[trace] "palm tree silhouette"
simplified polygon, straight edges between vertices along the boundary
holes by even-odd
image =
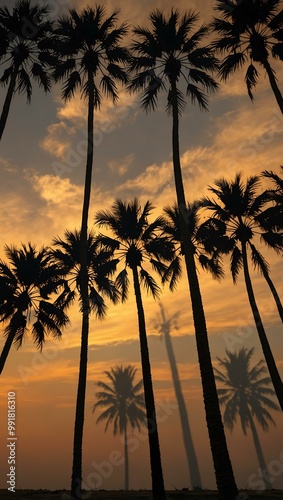
[[[51,85],[51,80],[49,72],[50,66],[55,63],[55,59],[49,50],[50,44],[48,41],[52,32],[52,23],[47,17],[49,9],[47,4],[37,3],[32,6],[30,0],[18,0],[15,4],[11,13],[7,5],[0,8],[0,34],[1,38],[0,61],[4,70],[0,79],[0,83],[5,86],[8,85],[7,91],[0,119],[0,142],[6,125],[13,95],[17,92],[26,94],[29,103],[32,96],[32,86],[31,79],[35,79],[45,92],[50,91]]]
[[[185,96],[181,89],[180,83],[182,79],[186,89],[186,94],[191,100],[193,104],[197,102],[201,110],[208,110],[207,93],[216,91],[218,87],[216,81],[208,73],[217,69],[217,62],[210,47],[201,45],[204,38],[208,33],[208,27],[203,25],[193,33],[193,29],[199,17],[197,13],[190,11],[181,16],[177,9],[172,9],[168,18],[159,10],[152,11],[149,17],[150,27],[134,27],[134,35],[137,39],[132,44],[133,55],[131,68],[135,73],[129,85],[129,89],[133,91],[143,90],[141,100],[143,108],[147,111],[156,109],[159,91],[167,90],[167,111],[171,113],[173,122],[172,135],[173,168],[185,260],[191,299],[196,338],[198,356],[200,368],[207,425],[214,465],[217,487],[223,498],[236,498],[238,493],[228,451],[219,405],[211,360],[205,316],[194,256],[194,249],[186,218],[186,201],[182,177],[179,143],[179,117],[185,105]]]
[[[61,17],[58,21],[55,31],[57,49],[56,50],[61,62],[57,64],[53,75],[56,81],[63,80],[62,96],[64,100],[71,99],[76,91],[80,89],[82,96],[87,102],[88,109],[87,118],[87,153],[80,239],[81,248],[80,255],[81,277],[80,291],[82,303],[82,324],[80,366],[75,423],[75,432],[74,455],[71,490],[74,498],[81,499],[82,469],[82,447],[83,429],[88,347],[89,321],[88,266],[87,259],[88,218],[91,190],[93,158],[94,118],[94,110],[100,107],[103,93],[115,102],[119,98],[115,81],[124,83],[127,79],[127,74],[119,64],[128,60],[128,51],[120,46],[121,38],[128,32],[125,23],[117,27],[118,10],[114,11],[110,17],[106,18],[104,6],[96,5],[94,9],[87,7],[79,15],[75,9],[69,10],[69,17]]]
[[[257,219],[261,226],[267,231],[273,230],[276,231],[282,231],[283,227],[283,178],[279,176],[279,175],[272,171],[264,170],[261,174],[262,177],[271,180],[273,185],[273,189],[269,189],[268,192],[269,201],[272,202],[272,205],[268,207],[259,214],[258,213]],[[280,169],[283,174],[283,169],[282,165]]]
[[[283,385],[269,344],[256,301],[253,289],[249,270],[247,249],[251,250],[251,258],[255,266],[259,268],[267,281],[272,292],[276,291],[275,299],[279,312],[282,311],[282,306],[278,295],[270,278],[267,263],[251,241],[256,233],[256,217],[266,202],[266,193],[264,192],[257,196],[255,195],[260,181],[259,177],[255,176],[249,177],[244,185],[242,181],[242,177],[241,173],[237,173],[234,181],[229,182],[224,179],[215,181],[216,188],[209,186],[209,190],[216,196],[216,200],[205,196],[201,201],[202,206],[213,212],[212,219],[224,227],[234,243],[231,255],[230,267],[234,283],[236,282],[240,269],[243,268],[246,287],[249,301],[265,358],[278,400],[283,411]],[[276,249],[282,249],[281,240],[277,238],[278,234],[270,231],[268,233],[261,231],[261,238],[269,245]]]
[[[264,431],[268,430],[269,423],[276,424],[267,409],[279,410],[279,407],[267,396],[274,396],[274,391],[267,386],[271,383],[270,378],[265,376],[267,370],[262,359],[252,369],[250,366],[250,359],[255,349],[249,349],[243,348],[237,353],[233,353],[226,350],[227,358],[222,359],[217,358],[220,364],[224,369],[223,373],[215,367],[215,378],[223,385],[218,390],[220,405],[225,406],[224,417],[224,422],[228,427],[232,431],[238,415],[240,417],[242,429],[245,435],[249,427],[251,431],[259,463],[266,489],[271,489],[272,485],[265,462],[257,431],[255,424],[255,419]]]
[[[127,267],[131,269],[132,273],[138,317],[141,359],[147,419],[151,469],[153,499],[165,499],[165,494],[161,460],[153,390],[144,311],[141,292],[141,284],[155,299],[159,296],[160,289],[155,280],[144,267],[144,263],[148,261],[154,270],[161,274],[166,268],[164,262],[170,261],[174,255],[173,246],[166,237],[161,236],[156,232],[162,227],[162,217],[157,218],[153,223],[148,223],[148,218],[152,211],[153,207],[149,201],[141,208],[136,197],[132,202],[126,203],[119,199],[114,202],[111,211],[99,211],[94,218],[98,226],[103,226],[112,231],[114,238],[100,236],[101,243],[118,252],[120,261],[124,263],[124,268],[117,276],[116,283],[122,294],[122,300],[126,300],[129,286]]]
[[[42,349],[47,334],[51,334],[56,339],[62,337],[61,329],[67,325],[69,320],[64,311],[68,304],[65,291],[64,271],[52,263],[47,248],[37,249],[29,242],[27,246],[23,244],[20,248],[5,246],[5,253],[8,259],[8,264],[0,259],[0,322],[6,324],[4,332],[6,339],[0,358],[0,373],[1,373],[13,342],[18,349],[22,344],[29,327],[37,348]]]
[[[141,391],[143,383],[141,379],[137,384],[134,384],[134,379],[137,369],[131,365],[125,367],[121,366],[116,366],[108,371],[104,372],[110,381],[109,385],[101,381],[95,384],[102,390],[96,393],[97,401],[93,407],[93,411],[100,408],[105,409],[96,420],[96,423],[106,420],[105,431],[107,431],[109,424],[113,423],[114,428],[113,432],[115,436],[119,432],[124,438],[125,481],[125,490],[129,490],[129,470],[128,447],[128,427],[140,429],[142,424],[145,424],[146,416],[144,409],[144,395]]]
[[[202,483],[196,454],[189,422],[189,419],[183,394],[176,360],[171,337],[170,332],[173,327],[177,328],[176,321],[179,314],[178,312],[169,317],[166,314],[163,305],[159,302],[160,312],[160,316],[154,325],[164,338],[165,344],[170,366],[175,393],[178,404],[182,430],[185,449],[190,473],[191,481],[193,489],[197,489],[202,488]]]
[[[210,221],[200,222],[199,210],[200,208],[199,202],[193,202],[192,204],[188,203],[186,209],[183,213],[186,217],[194,249],[194,254],[197,258],[202,268],[210,272],[213,278],[219,280],[224,277],[224,273],[222,263],[222,256],[219,250],[220,247],[223,253],[228,253],[232,247],[229,239],[219,227]],[[181,259],[184,254],[178,206],[175,204],[171,206],[164,207],[164,224],[163,229],[165,234],[175,246],[176,252],[176,258],[171,262],[163,276],[163,282],[170,280],[170,289],[172,289],[181,274]]]
[[[283,114],[283,98],[278,86],[275,72],[270,63],[270,57],[276,58],[282,60],[283,56],[282,41],[281,43],[283,26],[282,13],[280,9],[281,0],[244,0],[240,1],[222,0],[217,0],[215,8],[220,14],[221,18],[214,18],[212,25],[214,29],[221,36],[211,45],[223,54],[228,54],[223,60],[220,65],[220,76],[225,81],[233,73],[247,64],[249,64],[245,76],[245,81],[250,99],[253,100],[253,89],[257,84],[259,77],[259,73],[255,65],[257,63],[266,70],[272,90],[281,111]]]
[[[87,241],[87,269],[88,301],[89,312],[95,312],[97,317],[103,319],[106,315],[107,308],[104,300],[103,295],[107,296],[114,304],[119,300],[119,293],[111,279],[116,269],[117,260],[111,258],[112,252],[100,250],[100,246],[93,233],[89,233]],[[73,232],[65,231],[65,239],[55,238],[53,243],[56,248],[52,252],[54,261],[63,269],[68,282],[69,301],[73,301],[79,292],[80,310],[84,316],[84,306],[82,296],[83,276],[81,262],[81,234],[76,230]],[[72,494],[72,498],[80,498],[81,492],[81,476],[78,475],[77,468],[82,468],[82,438],[84,419],[79,412],[82,408],[84,409],[85,402],[87,358],[80,359],[80,368],[83,363],[82,375],[80,372],[77,396],[76,417],[74,434],[73,457],[73,466],[72,487],[74,490]],[[87,351],[88,344],[87,340],[84,336],[82,339],[83,348]]]

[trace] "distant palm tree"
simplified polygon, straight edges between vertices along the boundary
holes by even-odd
[[[80,235],[81,251],[80,255],[81,275],[80,293],[83,306],[80,363],[75,425],[74,457],[72,475],[72,497],[81,499],[82,475],[82,447],[85,395],[87,371],[88,340],[89,328],[89,306],[87,260],[88,219],[91,191],[93,158],[94,126],[94,110],[100,107],[103,93],[115,102],[118,98],[118,93],[115,81],[125,83],[127,79],[127,74],[120,64],[128,61],[128,51],[120,45],[121,38],[127,33],[126,25],[117,26],[118,15],[119,11],[115,10],[110,17],[105,18],[105,8],[97,4],[94,8],[86,7],[79,15],[75,9],[69,10],[69,16],[60,18],[55,29],[56,51],[61,62],[56,65],[53,75],[56,81],[63,80],[62,96],[65,101],[71,99],[77,90],[81,90],[82,97],[86,99],[88,108],[87,117],[87,153],[82,217]]]
[[[119,259],[124,265],[124,269],[117,275],[116,282],[122,294],[122,300],[126,300],[128,293],[129,281],[127,268],[131,269],[132,273],[138,318],[141,358],[149,440],[153,498],[162,500],[166,498],[165,494],[161,460],[153,389],[145,319],[141,291],[142,284],[155,299],[159,296],[160,289],[155,280],[149,273],[144,265],[146,261],[160,274],[166,269],[164,262],[168,262],[174,257],[174,249],[166,237],[160,237],[157,231],[161,229],[162,218],[158,218],[152,223],[148,223],[148,218],[154,208],[148,200],[142,210],[137,199],[127,204],[118,199],[114,203],[111,211],[99,211],[94,218],[98,226],[103,226],[112,231],[114,237],[100,236],[101,243],[118,252]]]
[[[109,371],[104,372],[110,381],[110,385],[100,381],[95,384],[103,390],[95,394],[98,400],[94,405],[92,409],[106,408],[97,419],[96,423],[106,420],[105,432],[109,424],[113,423],[114,427],[114,436],[118,433],[122,434],[124,438],[125,481],[125,490],[129,490],[129,470],[128,447],[128,427],[140,430],[141,426],[146,423],[146,415],[144,411],[144,395],[141,391],[143,383],[141,379],[137,384],[134,384],[134,379],[137,369],[131,365],[125,367],[121,366],[116,366]]]
[[[217,62],[209,46],[201,45],[208,32],[208,27],[203,25],[194,32],[195,24],[199,17],[198,13],[190,11],[186,12],[181,18],[178,9],[172,9],[167,18],[161,10],[151,11],[149,18],[151,27],[142,27],[138,26],[134,28],[134,40],[131,48],[133,53],[131,68],[135,73],[129,85],[129,89],[133,91],[143,90],[141,101],[144,111],[154,110],[157,105],[157,99],[160,91],[167,91],[167,110],[172,116],[172,147],[173,167],[185,261],[192,305],[193,317],[202,384],[206,418],[218,490],[223,497],[229,499],[236,498],[238,494],[227,446],[217,395],[209,346],[205,315],[202,300],[194,256],[194,248],[187,223],[186,212],[187,206],[182,177],[179,140],[179,117],[184,109],[186,96],[190,98],[193,104],[197,102],[201,110],[208,110],[207,93],[217,91],[218,85],[209,73],[217,69]]]
[[[176,397],[178,404],[182,430],[185,449],[189,468],[191,481],[193,489],[197,489],[202,488],[202,484],[197,457],[194,446],[193,439],[190,427],[188,414],[183,394],[176,360],[171,337],[170,332],[174,325],[176,329],[176,319],[179,313],[176,313],[169,318],[166,314],[163,305],[159,302],[160,310],[160,318],[155,322],[155,326],[164,338],[174,387]]]
[[[266,489],[271,489],[272,485],[265,462],[254,420],[256,419],[263,430],[268,430],[269,423],[276,424],[267,409],[279,410],[279,407],[268,396],[274,395],[274,391],[267,387],[271,382],[269,377],[264,376],[267,371],[263,360],[259,361],[252,369],[250,366],[250,359],[255,349],[249,349],[243,348],[238,353],[234,353],[227,351],[227,358],[222,359],[217,358],[220,364],[226,371],[222,372],[215,367],[215,378],[223,385],[218,390],[220,404],[225,407],[224,416],[224,422],[232,431],[238,415],[240,417],[242,429],[245,435],[249,427],[251,430],[256,451],[259,463]]]
[[[22,344],[29,327],[37,348],[42,349],[46,335],[50,333],[55,339],[62,337],[61,329],[67,325],[69,320],[63,309],[67,306],[63,270],[51,262],[47,247],[38,250],[30,243],[26,245],[22,245],[20,249],[13,247],[5,246],[5,253],[8,259],[7,263],[0,259],[0,322],[6,324],[4,332],[6,339],[0,358],[0,374],[2,371],[13,342],[19,348]]]
[[[213,47],[224,54],[228,54],[221,63],[220,68],[220,76],[225,81],[233,73],[247,64],[248,66],[245,77],[249,97],[253,100],[253,89],[256,85],[259,77],[259,73],[255,65],[257,63],[265,69],[268,76],[271,87],[282,114],[283,112],[283,98],[277,83],[276,75],[274,70],[270,64],[270,57],[276,58],[282,60],[283,56],[282,34],[283,20],[281,6],[281,0],[217,0],[215,8],[222,16],[219,18],[214,18],[212,25],[214,29],[221,36],[217,40],[213,42]]]
[[[49,10],[48,4],[36,3],[32,6],[30,0],[17,0],[11,13],[8,6],[0,7],[0,35],[1,39],[0,58],[1,64],[4,71],[0,79],[0,84],[8,86],[7,92],[0,119],[0,140],[1,140],[6,124],[13,95],[17,92],[26,94],[29,103],[32,95],[32,88],[31,79],[36,80],[46,93],[51,89],[51,80],[49,72],[50,65],[55,63],[54,55],[50,54],[48,41],[52,32],[52,23],[47,17]]]
[[[201,201],[202,206],[213,212],[212,219],[225,227],[227,233],[234,243],[232,251],[230,264],[233,281],[236,282],[240,269],[243,268],[248,297],[261,344],[272,382],[280,405],[283,411],[283,384],[274,359],[256,302],[249,270],[248,259],[248,249],[250,249],[252,262],[259,268],[269,285],[275,299],[279,313],[283,310],[280,299],[270,278],[267,263],[252,242],[253,237],[261,228],[256,226],[256,217],[260,212],[266,201],[265,191],[256,197],[256,190],[259,185],[260,179],[256,176],[249,177],[244,186],[241,173],[237,173],[234,181],[229,182],[224,179],[216,180],[215,187],[209,186],[209,190],[217,197],[213,199],[204,196]],[[278,250],[282,249],[282,238],[278,237],[278,233],[261,231],[260,236],[270,246]]]

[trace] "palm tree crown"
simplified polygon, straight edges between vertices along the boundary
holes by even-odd
[[[132,202],[126,203],[119,199],[115,201],[112,207],[112,211],[99,211],[96,215],[95,220],[98,225],[107,227],[111,229],[115,238],[100,236],[99,241],[107,247],[112,249],[118,251],[119,260],[124,261],[125,267],[119,274],[116,279],[116,284],[121,291],[123,300],[127,299],[129,281],[128,279],[127,266],[131,269],[135,268],[139,269],[139,275],[140,281],[151,294],[155,297],[159,296],[160,288],[156,281],[149,273],[146,268],[145,263],[149,262],[154,270],[161,275],[166,269],[165,263],[174,258],[174,248],[173,244],[169,242],[168,238],[157,233],[162,227],[163,220],[160,216],[152,223],[148,223],[148,218],[154,208],[148,200],[142,210],[139,205],[139,201],[135,198]]]
[[[60,267],[51,262],[49,251],[45,248],[38,250],[30,243],[19,248],[5,246],[5,252],[9,262],[0,261],[0,321],[7,324],[4,331],[6,341],[1,356],[1,372],[12,344],[13,343],[19,348],[22,344],[30,323],[32,320],[32,334],[37,347],[42,349],[47,334],[51,333],[54,338],[61,338],[61,329],[70,321],[63,309],[68,305],[65,299],[65,282],[63,278],[64,272]],[[59,296],[54,300],[55,295]]]
[[[192,102],[198,102],[201,109],[207,109],[207,102],[206,93],[217,90],[217,84],[208,72],[217,69],[217,62],[209,46],[199,46],[208,32],[208,27],[203,25],[193,33],[193,29],[199,17],[198,13],[191,11],[187,12],[181,17],[178,9],[172,9],[170,15],[166,18],[161,10],[157,9],[149,15],[151,28],[135,27],[133,31],[137,38],[133,43],[131,47],[134,55],[131,64],[131,69],[137,73],[132,79],[129,88],[134,91],[143,88],[142,105],[145,110],[154,109],[157,103],[158,91],[166,89],[166,84],[169,84],[167,107],[170,111],[173,104],[172,86],[176,85],[183,78],[186,85],[186,93],[178,89],[177,96],[179,111],[183,109],[185,102],[185,94],[190,97]]]
[[[268,192],[269,201],[273,204],[267,207],[264,211],[259,214],[257,218],[262,227],[266,230],[269,231],[269,230],[282,231],[283,227],[283,178],[275,172],[271,171],[264,170],[261,174],[263,178],[266,178],[272,181],[273,189],[269,189]],[[283,173],[283,168],[281,165],[281,173]]]
[[[127,32],[127,27],[125,23],[116,27],[119,10],[115,10],[110,17],[105,18],[105,8],[97,4],[94,9],[88,7],[84,9],[80,15],[74,9],[70,10],[68,17],[60,17],[55,32],[57,51],[61,61],[54,70],[55,80],[64,80],[62,95],[63,99],[70,99],[76,90],[81,88],[83,97],[89,98],[90,86],[93,86],[94,98],[94,107],[99,107],[101,103],[102,92],[116,101],[118,96],[115,80],[124,84],[127,80],[127,74],[120,64],[128,61],[128,51],[119,44],[122,38]]]
[[[97,401],[93,407],[93,411],[98,408],[106,408],[97,419],[97,423],[106,419],[105,432],[110,424],[113,423],[113,431],[115,436],[117,433],[124,434],[129,422],[130,427],[140,429],[141,425],[145,421],[146,415],[144,411],[144,396],[142,388],[142,379],[134,385],[134,378],[137,371],[131,364],[125,367],[121,366],[116,366],[109,371],[104,372],[110,381],[109,385],[101,381],[95,384],[102,390],[96,393]]]
[[[207,221],[201,224],[200,221],[199,211],[200,207],[198,201],[191,204],[187,203],[186,213],[182,215],[186,218],[194,249],[196,255],[202,268],[211,272],[213,278],[220,279],[225,275],[222,266],[222,257],[218,248],[222,248],[223,252],[228,252],[230,248],[229,239],[216,225]],[[175,245],[177,255],[166,271],[163,278],[165,282],[171,274],[170,289],[174,287],[177,279],[180,275],[181,271],[181,257],[184,253],[182,239],[178,206],[176,205],[164,207],[164,232]]]
[[[253,99],[253,89],[256,85],[259,77],[259,73],[256,67],[257,63],[264,67],[268,74],[271,86],[281,110],[283,113],[283,105],[282,96],[276,82],[275,72],[271,67],[269,62],[270,56],[283,60],[283,11],[279,10],[281,1],[279,0],[241,0],[240,2],[235,0],[218,0],[215,9],[221,14],[221,18],[214,18],[212,25],[214,29],[221,36],[213,43],[213,47],[217,49],[222,53],[228,54],[221,63],[220,68],[220,77],[225,80],[238,69],[248,64],[248,66],[245,77],[249,97]]]
[[[49,9],[47,4],[41,4],[37,3],[32,6],[30,0],[18,0],[13,8],[12,13],[7,6],[0,7],[0,36],[1,40],[0,57],[0,61],[4,70],[0,80],[0,84],[4,85],[8,85],[8,89],[2,112],[0,124],[0,139],[1,139],[7,119],[12,98],[15,92],[25,93],[29,102],[31,100],[32,92],[32,86],[31,79],[36,80],[46,93],[51,89],[51,78],[49,72],[50,66],[55,63],[55,58],[50,52],[50,35],[52,32],[52,23],[47,17]]]
[[[243,183],[241,173],[237,173],[234,181],[229,182],[224,179],[215,180],[215,187],[209,185],[209,189],[217,198],[212,200],[208,197],[203,197],[201,201],[202,206],[212,211],[212,220],[219,228],[223,228],[234,243],[231,258],[231,269],[233,280],[236,281],[240,270],[242,266],[242,253],[237,244],[239,242],[249,246],[253,263],[263,274],[269,273],[269,267],[267,262],[262,255],[256,248],[252,241],[255,236],[259,236],[262,241],[277,252],[282,250],[283,246],[282,235],[273,229],[265,230],[260,223],[260,214],[265,205],[268,200],[268,193],[265,191],[257,196],[257,191],[260,185],[260,178],[257,176],[252,176],[247,179],[246,184]]]
[[[106,313],[106,305],[102,295],[107,296],[112,302],[116,303],[119,298],[119,293],[111,278],[116,269],[117,263],[117,259],[112,259],[112,252],[101,249],[99,244],[95,237],[94,233],[89,233],[87,245],[88,251],[88,273],[89,303],[90,311],[94,311],[98,317],[103,318]],[[81,286],[80,245],[80,233],[76,230],[73,232],[65,231],[65,240],[59,238],[55,238],[53,243],[56,248],[52,251],[53,260],[58,264],[68,278],[68,282],[70,287],[69,296],[69,301],[74,299],[78,290],[81,303],[81,296],[80,292]]]

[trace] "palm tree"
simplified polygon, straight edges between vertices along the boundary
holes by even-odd
[[[71,99],[76,91],[81,89],[82,97],[86,99],[88,107],[87,122],[87,154],[80,240],[81,246],[80,256],[81,276],[82,324],[80,364],[77,399],[75,423],[74,454],[71,491],[74,498],[81,498],[82,470],[82,446],[85,394],[87,370],[89,320],[89,306],[87,262],[88,214],[89,210],[91,190],[93,157],[94,109],[100,108],[103,92],[115,102],[118,98],[118,93],[115,81],[125,83],[127,79],[127,74],[119,64],[128,61],[128,53],[126,49],[120,46],[120,40],[127,31],[125,24],[117,27],[118,9],[109,17],[105,18],[105,8],[97,4],[94,9],[87,7],[79,15],[75,9],[69,10],[69,16],[60,18],[55,29],[57,53],[61,60],[54,70],[54,77],[56,81],[63,80],[63,87],[62,96],[64,100]]]
[[[161,460],[153,389],[144,310],[142,301],[141,284],[157,299],[160,289],[155,280],[144,266],[144,261],[149,261],[154,270],[161,274],[166,268],[164,262],[169,261],[173,258],[174,254],[173,246],[166,237],[160,236],[156,231],[162,227],[162,217],[157,218],[154,222],[149,223],[148,218],[154,208],[148,200],[142,210],[136,197],[132,202],[126,203],[119,199],[114,202],[111,211],[99,211],[94,218],[97,224],[111,230],[115,238],[100,236],[101,243],[117,251],[120,259],[124,264],[124,269],[117,275],[116,282],[122,294],[122,300],[126,300],[129,286],[129,281],[127,268],[131,268],[137,308],[142,369],[145,399],[150,455],[153,499],[165,500],[165,494]]]
[[[109,251],[101,250],[100,245],[93,233],[89,233],[87,241],[87,266],[88,302],[89,312],[95,312],[98,318],[104,319],[107,308],[104,300],[103,295],[107,296],[114,304],[119,300],[119,293],[111,279],[111,277],[116,270],[117,260],[111,258],[112,253]],[[65,231],[65,239],[55,238],[53,243],[56,248],[52,252],[54,262],[62,268],[68,281],[69,302],[73,300],[79,292],[80,309],[84,315],[82,294],[83,276],[81,262],[81,248],[80,233],[76,230],[73,232]],[[84,419],[79,412],[84,405],[85,400],[86,380],[82,375],[80,375],[77,401],[75,434],[74,438],[73,477],[72,488],[73,486],[72,498],[79,498],[81,485],[81,476],[75,475],[78,467],[82,467],[82,435]],[[80,402],[83,398],[83,404]],[[86,370],[84,373],[86,377]]]
[[[37,3],[32,6],[30,0],[18,0],[15,4],[11,13],[7,5],[0,8],[0,35],[1,39],[0,60],[3,68],[3,72],[0,79],[0,83],[5,86],[8,85],[7,91],[0,119],[0,140],[1,140],[6,124],[13,95],[17,92],[26,94],[29,103],[32,95],[32,86],[31,79],[35,79],[45,92],[50,91],[51,85],[51,79],[49,73],[50,65],[55,63],[55,59],[49,50],[50,43],[48,41],[52,32],[52,23],[47,17],[49,9],[47,4]]]
[[[100,408],[105,409],[96,420],[96,423],[106,420],[105,431],[107,431],[108,425],[113,423],[114,429],[113,431],[115,436],[118,432],[124,437],[125,484],[125,490],[129,490],[129,470],[128,447],[128,427],[140,430],[141,425],[145,423],[146,415],[144,411],[144,397],[143,392],[140,392],[142,388],[142,379],[134,385],[134,379],[137,369],[131,365],[125,367],[121,366],[116,366],[108,371],[104,372],[110,381],[109,385],[101,381],[97,382],[96,385],[103,390],[96,392],[97,402],[93,405],[93,410]]]
[[[167,109],[172,115],[173,124],[172,135],[173,168],[185,260],[191,298],[199,363],[200,368],[206,417],[216,477],[217,486],[222,497],[226,499],[236,498],[238,493],[230,460],[219,406],[210,353],[206,323],[194,256],[194,249],[187,222],[186,203],[181,169],[179,143],[179,117],[185,105],[185,96],[179,83],[182,79],[185,86],[186,94],[193,103],[197,102],[201,110],[208,110],[207,93],[217,91],[218,85],[209,73],[217,69],[217,62],[210,47],[202,45],[202,41],[208,33],[208,27],[203,25],[193,33],[193,29],[199,17],[196,12],[189,11],[181,17],[178,9],[172,9],[170,14],[167,18],[160,10],[153,11],[150,15],[150,28],[137,26],[134,30],[135,39],[132,46],[133,55],[131,69],[137,74],[132,78],[129,88],[133,91],[143,90],[142,97],[142,108],[147,111],[156,109],[159,91],[167,90]]]
[[[176,313],[169,318],[166,314],[163,305],[159,302],[160,310],[160,317],[156,323],[155,326],[164,338],[174,386],[175,393],[178,404],[182,430],[185,449],[190,473],[191,481],[193,489],[198,489],[202,488],[202,484],[197,457],[194,446],[193,439],[190,427],[188,414],[183,394],[173,347],[170,332],[174,325],[176,329],[176,319],[179,313]]]
[[[282,231],[283,227],[283,178],[274,172],[265,170],[261,174],[262,178],[266,178],[271,180],[273,184],[273,189],[268,190],[269,199],[272,203],[272,206],[270,206],[264,210],[257,216],[257,220],[266,231],[273,230],[278,231]],[[280,169],[283,174],[283,169],[282,165]]]
[[[259,463],[266,489],[272,489],[271,482],[265,462],[254,420],[257,421],[264,431],[268,430],[269,423],[275,424],[273,419],[268,410],[268,409],[279,410],[279,407],[267,396],[274,396],[274,391],[267,386],[271,383],[270,378],[265,376],[267,370],[262,359],[254,367],[250,368],[250,359],[255,349],[249,349],[243,348],[237,353],[233,353],[226,350],[227,358],[222,359],[217,358],[220,364],[224,369],[223,373],[215,367],[215,378],[223,385],[218,390],[220,404],[225,407],[224,416],[224,422],[228,427],[232,431],[238,415],[240,417],[242,429],[245,435],[249,427],[251,430]]]
[[[268,265],[265,260],[252,242],[252,239],[260,228],[256,227],[256,217],[267,200],[265,191],[256,197],[256,191],[259,185],[260,179],[256,176],[252,176],[247,179],[246,185],[243,184],[241,173],[237,173],[234,181],[229,182],[224,179],[215,181],[216,188],[209,186],[209,190],[216,196],[216,200],[205,196],[201,201],[202,206],[213,212],[212,216],[212,220],[218,221],[218,224],[223,226],[233,242],[233,249],[231,255],[230,267],[234,283],[236,282],[240,269],[243,268],[246,287],[249,301],[265,358],[277,397],[283,411],[283,385],[266,334],[255,298],[250,275],[248,261],[248,248],[251,252],[251,258],[255,266],[258,267],[266,279],[272,291],[275,288],[269,276]],[[267,233],[261,231],[261,237],[268,245],[280,250],[282,247],[282,242],[277,233],[270,231]],[[275,298],[277,306],[282,307],[278,294]]]
[[[224,277],[224,273],[222,265],[222,256],[219,251],[220,247],[223,253],[228,253],[232,247],[229,239],[219,227],[208,220],[202,223],[200,221],[199,211],[200,207],[199,202],[193,202],[192,204],[188,203],[185,212],[183,209],[183,214],[186,218],[194,248],[194,253],[198,260],[202,268],[210,272],[213,278],[219,280]],[[170,280],[169,288],[173,290],[173,286],[181,275],[181,259],[184,254],[178,206],[175,204],[172,206],[167,206],[163,208],[164,216],[164,233],[175,246],[176,252],[176,258],[171,262],[163,276],[163,282]]]
[[[36,347],[42,350],[46,335],[50,333],[55,339],[61,338],[61,330],[70,321],[63,309],[68,305],[65,295],[65,283],[63,279],[64,271],[51,262],[47,247],[37,250],[30,242],[27,246],[23,244],[20,248],[5,246],[5,253],[8,259],[8,264],[0,259],[0,322],[6,324],[4,332],[6,339],[0,358],[0,373],[1,373],[13,342],[17,348],[21,347],[27,332],[30,328]]]
[[[220,65],[220,75],[222,80],[226,81],[230,75],[247,64],[248,66],[245,76],[245,81],[250,99],[253,100],[253,89],[257,84],[259,77],[259,73],[256,67],[257,64],[264,68],[268,76],[271,87],[282,114],[283,112],[283,98],[278,86],[275,72],[270,63],[270,57],[282,60],[283,56],[282,36],[283,20],[282,10],[280,10],[281,0],[244,0],[240,1],[234,0],[217,0],[215,9],[220,13],[221,18],[214,18],[212,25],[214,29],[220,36],[217,40],[213,42],[212,46],[223,54],[228,54],[223,60]]]

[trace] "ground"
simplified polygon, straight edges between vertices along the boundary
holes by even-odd
[[[13,493],[6,490],[0,490],[0,500],[7,500],[12,498],[16,500],[70,500],[69,492],[65,490],[56,491],[40,490],[18,490]],[[84,500],[121,500],[119,499],[129,500],[133,499],[148,500],[152,498],[151,492],[145,490],[133,491],[111,491],[102,490],[95,492],[85,492],[84,496]],[[218,500],[218,495],[216,491],[203,490],[199,492],[189,491],[186,489],[181,490],[169,491],[167,493],[167,500]],[[239,500],[248,500],[249,497],[252,500],[282,500],[283,496],[283,490],[275,490],[260,492],[255,491],[249,492],[245,490],[239,493]]]

